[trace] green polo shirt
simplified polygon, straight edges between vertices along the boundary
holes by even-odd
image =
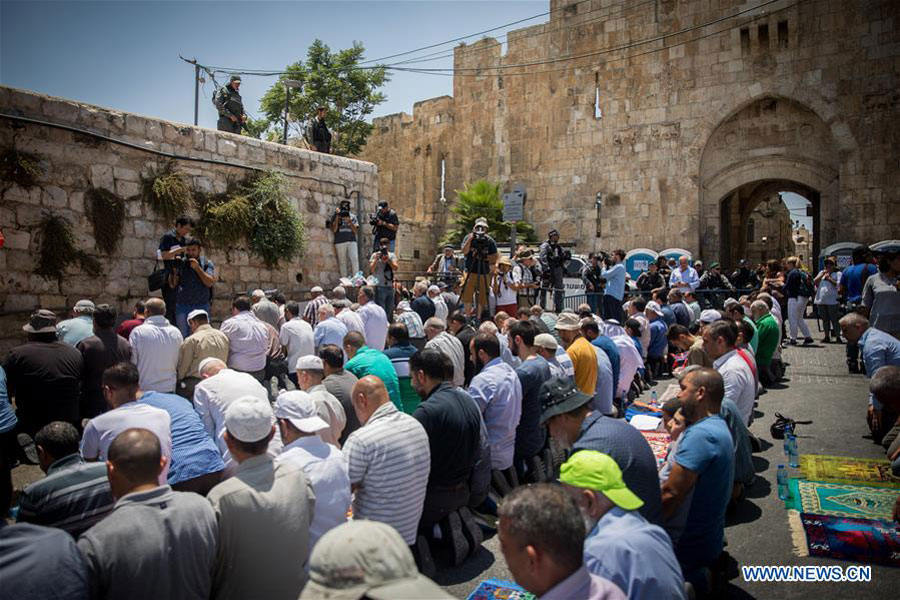
[[[774,353],[779,343],[780,337],[780,329],[774,317],[769,313],[756,321],[756,325],[758,333],[758,351],[756,356],[758,365],[762,366],[766,366],[770,364]]]
[[[757,326],[753,320],[749,316],[744,316],[742,321],[749,323],[753,329],[753,334],[752,338],[749,343],[749,344],[755,355],[758,351],[758,346],[759,336]]]
[[[394,405],[401,411],[403,406],[398,377],[391,361],[384,353],[376,349],[363,346],[358,351],[355,356],[346,363],[344,368],[360,378],[370,374],[379,378],[384,384]]]

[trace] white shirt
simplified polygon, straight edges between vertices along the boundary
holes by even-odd
[[[696,290],[699,285],[699,277],[696,270],[689,265],[683,272],[679,265],[671,272],[670,279],[670,287],[679,288],[683,290]]]
[[[354,311],[348,308],[345,308],[335,315],[335,318],[340,321],[345,325],[348,332],[353,331],[357,331],[365,336],[365,327],[363,322],[359,315]]]
[[[429,296],[435,306],[435,314],[434,316],[442,320],[446,323],[449,315],[449,309],[446,302],[440,293],[439,295],[433,296]]]
[[[231,402],[244,396],[253,396],[268,402],[268,396],[263,386],[250,374],[227,369],[223,369],[213,376],[200,381],[194,388],[194,408],[200,416],[206,430],[216,443],[226,465],[224,476],[231,476],[238,465],[232,458],[224,440],[225,424],[225,413]],[[274,436],[269,445],[268,454],[274,458],[280,451],[282,444],[279,431],[276,427]]]
[[[642,358],[646,358],[651,338],[649,321],[643,313],[637,313],[629,318],[633,318],[639,322],[641,326],[639,336],[642,348],[641,352],[642,354]]]
[[[357,311],[357,314],[362,321],[365,329],[364,333],[367,346],[382,351],[384,350],[388,327],[388,322],[386,314],[382,307],[372,301],[368,301],[365,305],[361,305]]]
[[[310,552],[320,537],[331,529],[345,522],[351,501],[351,488],[347,466],[343,453],[335,447],[322,441],[320,437],[314,435],[299,438],[284,447],[282,452],[275,460],[276,464],[285,463],[295,464],[303,470],[315,493],[315,502],[313,518],[309,530],[309,546]]]
[[[176,390],[177,366],[181,346],[183,342],[182,335],[178,329],[168,323],[164,316],[156,315],[145,319],[144,323],[134,328],[129,338],[132,348],[132,362],[138,367],[140,387],[143,391],[155,391],[163,393],[172,393]]]
[[[269,336],[266,326],[252,313],[248,311],[243,311],[224,321],[219,329],[229,338],[229,354],[227,363],[229,368],[247,372],[256,372],[265,368]]]
[[[342,405],[338,399],[327,390],[323,384],[313,385],[307,391],[316,408],[316,414],[328,424],[330,428],[317,432],[318,437],[325,442],[340,449],[339,439],[346,424],[346,414]],[[295,391],[284,391],[279,396],[298,393]]]
[[[282,325],[279,335],[279,338],[282,345],[288,348],[288,353],[287,362],[289,371],[294,373],[297,360],[303,356],[311,355],[315,353],[315,348],[313,330],[311,325],[299,317],[295,317]]]
[[[453,377],[452,382],[454,387],[459,387],[463,386],[465,379],[464,373],[465,367],[465,358],[464,349],[461,341],[453,335],[443,330],[425,344],[425,348],[434,349],[438,351],[442,354],[449,357],[453,365]]]
[[[725,389],[725,396],[731,399],[738,406],[746,425],[750,425],[756,393],[754,376],[747,362],[737,354],[735,349],[714,360],[713,366],[723,377]]]
[[[618,335],[611,338],[615,344],[619,352],[620,362],[620,368],[619,383],[617,391],[617,397],[624,398],[626,397],[638,369],[644,367],[644,362],[633,341],[630,336],[624,335]]]
[[[119,433],[132,428],[143,428],[152,432],[159,438],[162,456],[171,459],[172,444],[171,437],[171,418],[165,410],[132,401],[91,419],[85,427],[80,447],[81,455],[87,460],[107,461],[109,447]],[[166,485],[170,460],[167,460],[165,467],[159,476],[159,485]]]
[[[612,320],[602,322],[599,328],[601,334],[611,338],[626,334],[623,324],[614,323]]]

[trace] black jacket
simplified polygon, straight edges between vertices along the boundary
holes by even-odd
[[[239,122],[244,113],[242,99],[238,91],[234,90],[230,85],[226,85],[219,88],[219,89],[214,97],[213,102],[217,109],[220,117],[228,118],[232,116],[236,117]]]

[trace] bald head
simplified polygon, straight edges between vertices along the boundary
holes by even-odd
[[[148,317],[153,316],[165,315],[166,311],[166,304],[161,298],[157,298],[150,298],[144,303],[145,309],[145,313]]]
[[[202,367],[199,371],[201,378],[208,378],[215,375],[227,367],[226,363],[219,359],[212,358],[202,361]]]
[[[360,379],[355,383],[351,393],[351,399],[356,413],[361,424],[365,424],[374,412],[383,405],[391,401],[385,386],[381,379],[375,376],[369,375]]]
[[[140,486],[157,485],[159,476],[165,463],[162,457],[160,442],[157,436],[149,430],[140,428],[130,428],[117,435],[109,447],[107,462],[109,480],[114,496],[119,498]]]

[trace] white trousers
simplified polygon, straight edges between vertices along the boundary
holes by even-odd
[[[788,302],[787,306],[789,323],[789,337],[791,341],[796,341],[797,337],[797,331],[798,325],[805,338],[811,338],[811,333],[803,317],[809,298],[804,296],[799,296],[796,298],[788,298]]]
[[[341,277],[351,277],[359,271],[358,252],[358,246],[355,240],[350,242],[344,242],[335,244],[335,248],[337,255],[339,273]]]

